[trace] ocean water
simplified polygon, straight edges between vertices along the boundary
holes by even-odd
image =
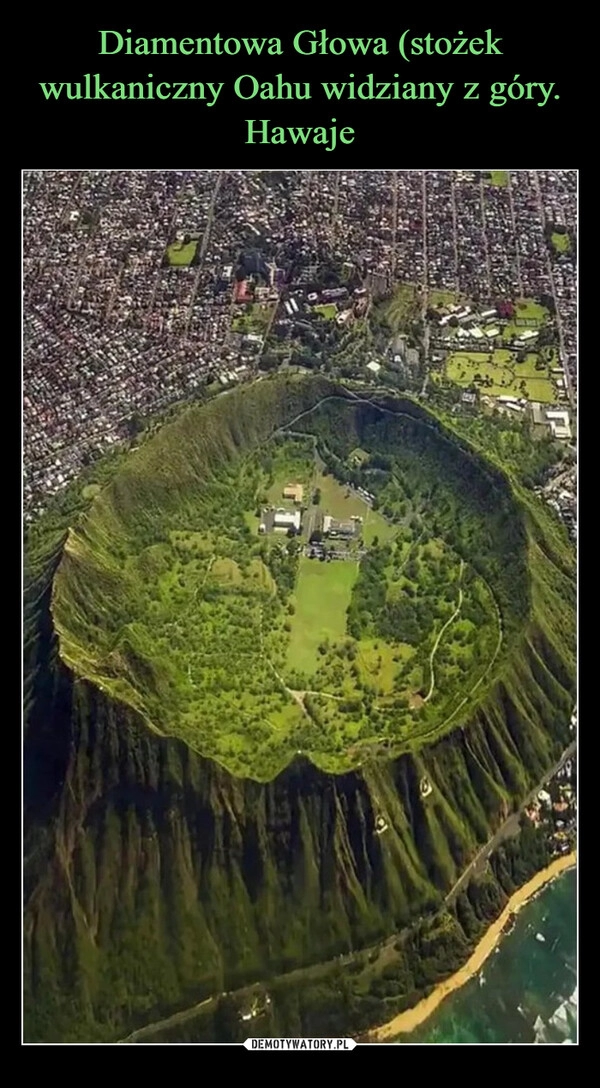
[[[409,1036],[401,1036],[396,1041],[400,1043],[467,1043],[561,1044],[577,1042],[577,934],[576,869],[566,872],[520,910],[514,929],[501,942],[485,963],[480,973],[459,990],[450,995],[425,1023]]]

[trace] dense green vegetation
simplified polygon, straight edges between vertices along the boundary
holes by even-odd
[[[143,1041],[164,1042],[193,1042],[213,1040],[242,1041],[251,1036],[299,1037],[359,1035],[388,1021],[426,996],[434,987],[462,966],[491,922],[498,917],[511,894],[550,861],[544,833],[525,821],[519,836],[500,846],[492,857],[490,869],[473,879],[453,903],[419,922],[394,940],[345,958],[344,962],[327,963],[295,973],[293,978],[281,977],[220,999],[181,1022],[145,1035]],[[240,1013],[254,1008],[259,1014],[249,1022],[240,1021]]]
[[[184,411],[102,479],[100,493],[70,492],[28,535],[25,575],[26,702],[25,951],[26,1038],[34,1040],[111,1040],[207,997],[328,961],[421,924],[454,935],[437,946],[427,978],[415,977],[409,961],[401,1001],[464,957],[465,943],[455,921],[438,921],[441,900],[481,845],[568,743],[574,687],[574,560],[563,529],[504,463],[502,445],[484,452],[485,434],[458,418],[451,428],[409,399],[364,403],[320,378],[276,378]],[[259,504],[291,477],[312,491],[315,440],[322,459],[321,479],[368,487],[390,537],[370,540],[347,603],[361,630],[332,635],[311,678],[310,718],[285,688],[291,679],[284,655],[297,613],[298,542],[257,533]],[[465,609],[444,634],[435,657],[436,693],[414,713],[412,731],[389,741],[396,718],[385,723],[385,699],[395,699],[399,673],[412,686],[416,656],[455,609],[460,588]],[[309,1025],[328,1010],[337,983],[327,970],[317,993],[287,979],[276,1026]],[[500,615],[502,643],[486,677],[470,650],[474,688],[467,694],[443,648],[458,656],[469,647],[469,622],[493,636]],[[395,999],[372,994],[363,972],[358,1014],[349,998],[346,1026],[358,1030],[396,1010]],[[250,728],[264,729],[266,716],[235,702],[251,683],[270,704],[270,740],[253,740],[257,772],[250,777],[242,712]],[[197,707],[214,726],[200,742],[182,728],[188,666],[206,685]],[[363,709],[324,696],[334,671],[359,682]],[[370,704],[384,744],[355,736]],[[225,1005],[208,1030],[221,1038],[233,1011]],[[162,622],[179,624],[159,655],[155,644]],[[347,733],[342,750],[315,745],[341,736],[340,715]],[[196,594],[197,598],[199,635],[185,610]],[[263,642],[282,682],[260,657],[261,611]],[[343,757],[344,773],[327,773],[327,760]],[[394,612],[399,585],[411,607]],[[528,453],[510,449],[516,465],[530,465]],[[398,621],[406,642],[386,641]],[[286,423],[295,433],[273,438]],[[398,723],[413,712],[399,705]],[[220,684],[209,687],[217,666]]]

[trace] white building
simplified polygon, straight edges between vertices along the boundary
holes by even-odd
[[[292,528],[299,533],[301,526],[301,511],[290,512],[283,509],[275,510],[274,520],[273,524],[275,529],[286,531]]]
[[[553,435],[555,437],[559,439],[570,439],[572,436],[568,411],[546,411],[546,417]]]

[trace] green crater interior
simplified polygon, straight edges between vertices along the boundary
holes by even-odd
[[[277,379],[246,387],[184,412],[131,455],[117,477],[95,497],[87,514],[69,536],[54,583],[53,612],[63,659],[79,674],[140,712],[152,729],[178,737],[238,775],[269,781],[300,751],[324,770],[339,773],[361,764],[366,755],[382,748],[394,754],[420,745],[463,723],[502,673],[536,611],[536,631],[546,630],[549,648],[557,625],[572,628],[572,609],[565,602],[565,587],[571,576],[559,540],[498,468],[409,399],[371,405],[320,379]],[[338,548],[349,557],[323,562],[301,554],[315,514],[310,501],[318,488],[320,514],[362,520],[355,540]],[[259,533],[260,512],[266,505],[285,506],[282,490],[290,482],[304,484],[303,537]],[[375,495],[374,509],[359,496],[359,485]]]

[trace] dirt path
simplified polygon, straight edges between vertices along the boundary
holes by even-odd
[[[431,678],[429,690],[423,699],[423,703],[427,703],[433,694],[435,687],[434,658],[444,633],[449,626],[453,623],[459,614],[462,606],[463,598],[463,592],[460,584],[464,569],[464,561],[461,557],[460,563],[459,580],[459,592],[458,603],[456,609],[442,627],[439,632],[429,658],[429,663],[431,674]]]

